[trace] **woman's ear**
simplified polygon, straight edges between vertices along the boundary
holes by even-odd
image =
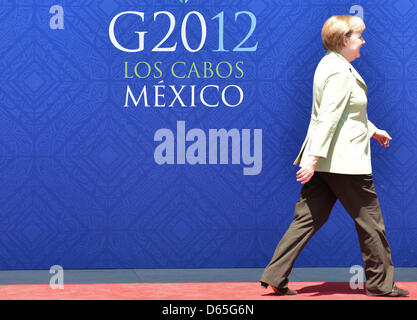
[[[344,36],[343,39],[343,45],[346,46],[348,45],[350,39],[348,38],[350,37]]]

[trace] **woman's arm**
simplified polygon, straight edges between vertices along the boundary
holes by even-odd
[[[335,132],[341,117],[349,101],[350,95],[351,95],[352,75],[345,72],[338,72],[328,77],[324,85],[319,107],[317,111],[316,122],[310,138],[311,140],[306,155],[311,155],[326,158]]]
[[[384,130],[381,130],[376,127],[372,122],[368,120],[368,136],[374,138],[380,145],[385,147],[389,147],[389,143],[391,139],[392,140],[391,136]]]
[[[309,181],[314,174],[315,169],[318,161],[320,157],[316,156],[306,155],[307,158],[306,165],[301,168],[301,169],[297,171],[297,181],[301,183],[302,184],[304,184]]]
[[[372,138],[374,138],[380,145],[385,147],[389,147],[389,144],[392,139],[390,135],[384,130],[377,129],[377,131],[373,134]]]
[[[310,138],[311,142],[308,149],[304,151],[306,159],[305,164],[297,173],[297,180],[303,184],[309,181],[313,175],[318,161],[320,157],[326,158],[328,153],[329,148],[338,124],[345,108],[348,103],[351,92],[351,75],[341,72],[332,75],[327,79],[324,86],[320,105],[316,119],[317,121],[312,134]]]
[[[378,129],[377,128],[370,120],[367,121],[368,127],[368,136],[369,138],[373,136]]]

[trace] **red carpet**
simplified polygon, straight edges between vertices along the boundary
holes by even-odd
[[[270,288],[266,289],[262,288],[259,283],[248,282],[232,283],[135,283],[111,284],[65,284],[63,289],[51,289],[49,285],[40,285],[36,284],[26,285],[0,285],[0,300],[7,300],[124,300],[372,300],[376,299],[381,300],[391,299],[400,300],[417,300],[417,282],[396,282],[399,287],[410,291],[410,296],[402,298],[370,297],[366,296],[363,289],[351,290],[348,283],[324,282],[290,282],[289,287],[300,292],[295,296],[276,296]]]

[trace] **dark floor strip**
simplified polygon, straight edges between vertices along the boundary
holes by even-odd
[[[64,270],[64,284],[109,283],[162,283],[185,282],[257,282],[262,274],[263,268],[205,268],[203,269],[99,269],[77,270],[72,269]],[[350,268],[294,268],[289,278],[290,281],[314,282],[349,282],[351,278],[354,274],[349,272]],[[49,284],[51,279],[54,274],[50,274],[48,270],[15,270],[11,271],[0,271],[0,284]],[[417,268],[395,268],[395,281],[404,282],[410,282],[417,281]]]

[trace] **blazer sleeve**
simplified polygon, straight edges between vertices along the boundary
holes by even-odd
[[[377,128],[372,122],[368,120],[367,122],[368,128],[368,137],[370,138],[374,135],[377,130]]]
[[[328,153],[329,148],[339,121],[347,104],[348,104],[352,89],[352,84],[351,75],[345,72],[340,72],[332,75],[326,79],[324,86],[316,120],[316,123],[312,131],[310,144],[306,154],[326,158]]]

